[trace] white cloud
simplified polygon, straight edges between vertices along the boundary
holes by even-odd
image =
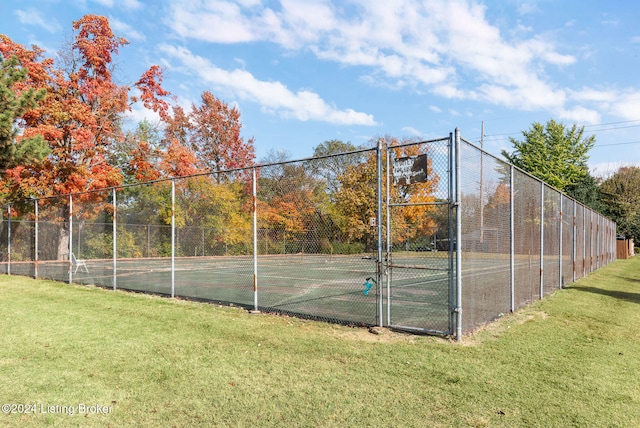
[[[131,111],[126,112],[125,119],[130,121],[134,124],[138,124],[144,120],[146,120],[151,123],[160,123],[160,116],[155,112],[144,107],[141,103],[137,103],[132,106]]]
[[[565,119],[576,123],[583,124],[596,124],[601,121],[601,117],[600,113],[594,110],[586,108],[581,106],[578,106],[568,110],[562,110],[558,113],[560,118],[561,119]]]
[[[251,7],[260,5],[260,4],[262,0],[237,0],[238,3],[245,7]]]
[[[557,111],[562,108],[566,100],[565,93],[561,90],[555,90],[543,82],[537,81],[528,86],[503,86],[498,84],[492,85],[483,85],[478,88],[479,95],[479,99],[506,106],[514,109],[527,111],[540,110],[550,110]]]
[[[545,60],[551,64],[560,65],[571,65],[577,62],[575,57],[571,55],[562,55],[558,53],[550,51],[551,52],[545,52],[541,53],[541,57]]]
[[[531,14],[536,13],[540,11],[535,3],[536,2],[524,1],[526,2],[521,2],[518,6],[518,14],[523,15]]]
[[[103,6],[111,8],[112,6],[113,8],[114,0],[95,0],[93,1]]]
[[[611,108],[612,112],[620,117],[630,120],[637,120],[640,116],[640,92],[636,91],[628,91],[630,92],[618,94]]]
[[[31,8],[24,10],[15,10],[14,12],[18,19],[22,24],[33,25],[39,26],[45,30],[50,33],[56,33],[61,31],[63,27],[54,19],[50,17],[44,18],[38,10]]]
[[[117,2],[114,0],[92,0],[96,3],[109,8],[113,8],[117,4],[118,6],[128,10],[134,10],[142,8],[142,3],[137,0],[117,0]]]
[[[589,88],[584,88],[578,91],[571,91],[570,95],[573,100],[580,101],[585,101],[603,103],[608,103],[614,101],[618,95],[615,91],[611,90],[600,90]]]
[[[401,128],[402,131],[414,136],[420,137],[424,135],[424,133],[420,131],[415,128],[408,126],[406,127]]]
[[[593,176],[605,179],[610,177],[616,173],[621,167],[630,166],[630,163],[620,162],[603,162],[590,165],[590,171]]]
[[[109,20],[111,28],[114,32],[122,35],[129,40],[140,41],[145,41],[145,36],[139,32],[129,25],[113,17],[110,17]]]
[[[595,109],[614,116],[629,120],[637,120],[640,116],[640,91],[630,88],[622,90],[618,89],[609,89],[603,90],[588,88],[582,88],[581,90],[570,92],[570,100],[580,102],[588,106],[591,106],[592,112],[588,117],[593,118],[593,111]],[[589,123],[599,123],[599,117],[598,120],[593,120]]]
[[[172,2],[171,16],[166,21],[179,36],[217,43],[269,42],[288,50],[303,50],[315,54],[318,59],[364,69],[361,80],[373,85],[397,89],[411,87],[418,91],[428,90],[444,98],[483,101],[520,110],[547,110],[556,114],[577,115],[588,111],[564,105],[570,100],[567,89],[561,88],[549,77],[548,68],[567,68],[577,63],[576,56],[558,51],[553,42],[540,36],[523,37],[523,32],[509,39],[500,28],[487,19],[486,6],[476,1],[406,0],[384,1],[345,0],[340,2],[327,0],[282,0],[276,4],[254,0],[238,0],[234,2],[218,0],[198,1],[183,0]],[[538,12],[537,4],[528,2],[518,2],[518,10],[522,15]]]
[[[308,90],[301,90],[293,92],[280,82],[262,81],[255,78],[250,72],[240,69],[235,69],[230,71],[219,68],[201,56],[195,55],[186,49],[168,45],[161,45],[160,50],[181,63],[188,69],[194,71],[203,80],[221,90],[230,92],[236,97],[259,104],[266,111],[279,114],[285,117],[303,121],[310,120],[322,121],[334,124],[345,125],[359,125],[372,126],[377,124],[372,115],[350,109],[340,110],[328,104],[317,94]]]
[[[280,16],[274,12],[270,15],[274,23],[273,29],[279,29],[273,33],[281,44],[289,48],[293,48],[300,47],[300,43],[303,41],[307,43],[316,41],[319,35],[328,31],[332,31],[338,23],[331,6],[325,2],[315,1],[285,0],[281,0],[282,9],[282,13]]]
[[[240,6],[234,4],[210,1],[210,7],[203,9],[190,7],[191,2],[172,2],[172,13],[167,22],[177,34],[183,37],[193,38],[209,42],[222,43],[232,43],[247,42],[255,40],[250,20],[242,15]]]
[[[136,10],[142,8],[143,6],[142,2],[141,2],[137,0],[124,0],[123,3],[125,8],[131,10]]]
[[[459,89],[454,85],[445,83],[434,87],[433,90],[434,93],[448,99],[465,99],[463,98],[471,99],[475,99],[478,97],[474,94]]]

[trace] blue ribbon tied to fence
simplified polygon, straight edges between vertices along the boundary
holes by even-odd
[[[363,293],[365,296],[369,295],[370,290],[374,287],[373,286],[377,284],[377,281],[371,277],[367,277],[363,285],[364,287]]]

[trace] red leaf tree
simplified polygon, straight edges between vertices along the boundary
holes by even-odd
[[[252,165],[255,158],[253,138],[245,142],[240,134],[242,125],[240,121],[240,113],[237,108],[231,107],[225,102],[215,97],[211,92],[205,91],[201,97],[202,104],[198,107],[193,105],[189,119],[191,128],[190,142],[194,151],[205,169],[212,171],[224,170],[247,167]]]
[[[8,37],[0,36],[0,54],[6,58],[15,56],[28,71],[27,77],[17,91],[28,88],[46,89],[46,96],[38,105],[22,115],[24,138],[41,135],[50,147],[50,153],[42,163],[30,165],[21,165],[7,172],[3,183],[15,199],[31,196],[44,196],[73,193],[115,186],[122,182],[122,172],[108,161],[108,150],[121,135],[121,123],[124,113],[130,109],[131,103],[141,99],[145,106],[152,108],[162,116],[167,110],[167,104],[161,99],[169,94],[161,88],[161,70],[155,66],[145,73],[135,85],[141,94],[139,98],[131,96],[132,87],[116,84],[113,80],[111,70],[113,58],[127,41],[114,35],[105,16],[87,15],[73,23],[75,37],[69,51],[62,53],[67,58],[65,69],[56,68],[52,60],[43,58],[41,49],[35,47],[28,49],[12,41]],[[68,226],[61,228],[58,249],[58,258],[67,258],[69,233]],[[89,200],[102,197],[97,193],[86,193],[80,197]],[[68,216],[70,210],[68,206],[63,209],[62,218]]]

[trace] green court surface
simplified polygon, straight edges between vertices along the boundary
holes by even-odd
[[[81,269],[71,275],[71,282],[113,288],[130,290],[171,296],[172,288],[175,296],[231,304],[253,308],[256,301],[260,310],[278,312],[353,324],[376,325],[380,323],[379,311],[382,306],[385,323],[390,314],[392,324],[414,328],[445,331],[449,328],[449,284],[448,259],[446,253],[408,253],[395,256],[391,265],[383,270],[381,288],[377,283],[367,292],[367,278],[376,279],[377,263],[370,255],[299,254],[259,256],[257,264],[257,292],[254,294],[254,259],[250,256],[176,257],[173,262],[168,258],[117,259],[115,263],[112,259],[86,260],[88,273]],[[69,282],[69,262],[42,262],[38,262],[38,277]],[[12,272],[35,277],[34,263],[13,263]]]
[[[257,260],[256,287],[254,291],[254,260],[252,256],[218,256],[159,258],[86,260],[87,270],[73,267],[70,275],[67,261],[38,261],[38,277],[97,286],[202,300],[245,307],[259,310],[361,325],[383,325],[450,334],[453,327],[452,309],[455,305],[454,257],[450,259],[447,252],[422,252],[398,251],[381,264],[381,278],[377,277],[377,262],[371,255],[290,254],[284,255],[260,255]],[[509,312],[511,306],[510,259],[508,254],[483,254],[463,253],[462,268],[464,314],[462,319],[465,330],[494,319],[497,314]],[[513,298],[517,308],[540,298],[540,257],[517,255],[514,264],[515,285]],[[561,280],[556,264],[545,261],[544,294],[557,289]],[[11,263],[11,273],[35,277],[35,262]],[[557,263],[557,255],[548,258]]]

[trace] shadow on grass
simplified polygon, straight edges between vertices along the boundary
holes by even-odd
[[[570,288],[579,291],[588,292],[603,295],[630,302],[640,304],[640,293],[627,292],[612,290],[607,290],[595,287],[581,286],[573,286]]]

